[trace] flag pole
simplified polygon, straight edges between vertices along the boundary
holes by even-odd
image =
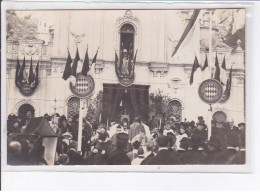
[[[82,137],[83,121],[83,108],[84,110],[83,104],[83,100],[85,99],[81,98],[80,97],[80,101],[79,114],[79,118],[78,133],[78,146],[77,151],[80,152],[81,152],[82,142]]]
[[[213,75],[212,72],[213,69],[212,64],[212,10],[210,10],[210,19],[209,34],[209,60],[208,60],[210,69],[210,73],[211,77]],[[210,106],[208,118],[207,121],[208,119],[208,139],[209,141],[212,131],[212,124],[211,119],[212,121],[212,108],[210,103]]]

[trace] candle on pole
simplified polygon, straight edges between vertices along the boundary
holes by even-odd
[[[79,114],[79,118],[78,133],[78,146],[77,151],[79,152],[81,151],[82,143],[82,137],[83,121],[83,107],[84,109],[83,104],[83,100],[85,99],[81,98],[80,97],[80,101]]]

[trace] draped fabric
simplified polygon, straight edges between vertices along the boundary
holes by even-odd
[[[134,111],[134,115],[136,116],[140,116],[139,113],[138,107],[139,107],[137,103],[136,91],[134,91],[136,90],[132,87],[128,89],[130,94],[131,103]]]
[[[106,123],[107,121],[111,121],[117,119],[125,110],[128,112],[126,113],[130,115],[131,120],[136,116],[141,116],[142,119],[147,120],[148,118],[148,108],[149,98],[148,87],[146,86],[133,86],[126,88],[122,87],[121,85],[107,84],[104,86],[103,101],[103,113],[102,118],[104,118],[103,122]]]
[[[120,85],[117,90],[116,88],[114,99],[112,102],[111,100],[112,104],[112,108],[110,116],[114,116],[115,111],[118,106],[119,106],[121,98],[123,92],[123,88],[120,88]]]

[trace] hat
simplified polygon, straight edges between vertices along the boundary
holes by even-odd
[[[167,130],[165,130],[163,131],[163,135],[167,136],[168,133],[172,133],[174,136],[174,131],[171,129]]]
[[[127,143],[128,142],[128,138],[129,138],[128,134],[124,133],[118,133],[117,136],[117,143]]]
[[[125,49],[123,49],[123,53],[127,53],[127,50]]]
[[[189,124],[189,126],[194,127],[195,126],[195,122],[193,121],[192,120]]]
[[[243,126],[245,127],[245,123],[240,123],[239,122],[238,127]]]
[[[201,116],[199,116],[198,119],[200,121],[201,121],[205,119]]]
[[[67,120],[65,116],[66,115],[62,115],[59,119],[60,121]]]
[[[197,134],[193,134],[190,139],[191,146],[198,146],[202,145],[203,141],[203,137],[202,136]]]
[[[169,142],[169,138],[167,136],[163,135],[159,135],[157,139],[157,143],[159,147],[167,147]]]

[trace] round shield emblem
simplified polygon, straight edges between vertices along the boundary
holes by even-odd
[[[25,96],[31,96],[34,92],[36,88],[34,84],[33,86],[30,84],[26,83],[22,83],[21,85],[20,83],[19,91]]]
[[[118,79],[121,85],[125,87],[131,86],[133,84],[135,76],[134,75],[132,76],[127,76],[119,77]]]
[[[88,75],[86,76],[80,73],[78,74],[77,74],[75,83],[70,82],[70,88],[73,94],[79,97],[85,97],[90,96],[93,92],[95,87],[95,83],[93,77],[90,75]]]
[[[223,89],[221,83],[216,80],[212,79],[208,79],[208,80],[203,81],[200,85],[198,90],[200,98],[205,102],[209,104],[217,103],[222,97],[223,93]]]

